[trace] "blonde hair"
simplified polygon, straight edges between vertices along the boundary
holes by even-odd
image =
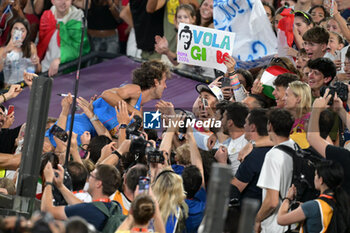
[[[188,207],[185,201],[186,196],[183,185],[182,177],[169,169],[165,169],[160,173],[159,173],[152,186],[152,190],[158,202],[162,218],[165,225],[170,214],[171,215],[177,216],[178,210],[180,211],[180,216],[179,214],[178,219],[186,218],[188,211]]]
[[[299,81],[294,81],[290,83],[289,84],[288,86],[295,96],[300,98],[300,102],[296,110],[296,114],[297,118],[300,118],[305,114],[311,111],[312,98],[311,93],[311,89],[309,85],[303,82]]]
[[[190,148],[188,143],[182,145],[175,150],[175,159],[178,164],[183,165],[189,165],[191,164],[190,155]]]

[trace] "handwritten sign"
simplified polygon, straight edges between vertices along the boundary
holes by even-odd
[[[181,63],[214,68],[226,72],[226,67],[224,63],[225,58],[232,55],[235,34],[230,32],[225,32],[209,28],[201,27],[193,25],[180,23],[178,33],[177,56],[177,61]]]
[[[213,11],[214,17],[214,25],[216,29],[235,33],[236,35],[233,45],[233,56],[236,60],[238,66],[243,68],[248,63],[250,67],[264,62],[260,60],[266,56],[270,56],[277,53],[277,40],[272,28],[271,24],[267,17],[265,10],[260,0],[214,0],[214,7]]]

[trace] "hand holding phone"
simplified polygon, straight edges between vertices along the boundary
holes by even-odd
[[[226,77],[223,77],[221,80],[221,88],[226,87],[230,87],[231,86],[231,82],[230,78]]]
[[[7,115],[9,116],[13,111],[14,113],[14,106],[13,105],[9,105],[8,111]]]
[[[57,137],[59,139],[64,142],[66,142],[68,138],[68,134],[61,128],[55,124],[56,125],[53,125],[50,131],[50,133]]]
[[[208,105],[209,107],[208,102],[206,98],[203,98],[201,99],[204,107],[208,107]]]
[[[149,188],[150,180],[148,177],[140,176],[139,179],[139,193],[148,193]]]

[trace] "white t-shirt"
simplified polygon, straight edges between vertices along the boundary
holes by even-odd
[[[238,138],[235,139],[229,138],[222,143],[221,143],[217,140],[213,148],[213,149],[217,149],[222,145],[227,147],[228,151],[229,158],[231,162],[232,172],[234,176],[237,171],[240,164],[240,163],[237,159],[239,153],[242,149],[248,142],[245,138],[244,134]],[[209,150],[207,146],[208,140],[210,136],[202,133],[194,129],[194,135],[198,148],[208,151]]]
[[[262,196],[262,200],[264,201],[266,194],[266,189],[270,189],[275,190],[280,192],[280,197],[285,197],[290,186],[291,185],[293,168],[293,161],[292,157],[281,150],[277,149],[276,150],[274,146],[266,155],[260,174],[257,186],[263,189]],[[278,225],[277,220],[277,214],[281,203],[281,199],[279,205],[271,216],[265,219],[261,224],[262,229],[262,233],[284,233],[288,228],[288,226],[282,226]],[[294,148],[295,142],[291,139],[280,144],[281,145],[286,145]]]
[[[197,130],[193,128],[193,132],[195,140],[196,140],[197,146],[199,148],[206,151],[209,151],[209,149],[207,146],[210,135],[202,133]],[[216,141],[214,147],[213,145],[213,149],[217,149],[222,145],[226,146],[227,147],[229,146],[231,139],[230,137],[223,142],[221,144],[218,140]]]
[[[232,139],[231,140],[228,146],[228,152],[229,158],[231,162],[232,171],[233,175],[235,175],[237,171],[240,164],[240,161],[238,161],[238,157],[239,153],[248,142],[245,138],[245,137],[244,133],[243,135],[235,139],[230,138]]]
[[[90,194],[84,191],[81,191],[76,193],[74,192],[73,192],[76,197],[86,203],[91,202],[92,202],[92,198],[91,198]]]

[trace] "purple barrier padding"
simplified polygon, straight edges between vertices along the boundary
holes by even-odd
[[[118,87],[123,84],[131,83],[132,71],[133,70],[141,65],[140,64],[124,56],[122,56],[81,70],[80,76],[78,96],[81,96],[88,100],[95,94],[100,95],[103,91],[111,88]],[[195,90],[195,86],[198,82],[173,74],[171,79],[167,81],[167,89],[164,91],[162,100],[171,101],[174,105],[176,107],[191,109],[193,102],[198,95]],[[63,97],[57,96],[58,93],[74,93],[75,73],[71,73],[66,75],[54,78],[52,89],[49,112],[49,116],[58,117],[61,110],[61,101]],[[9,101],[4,104],[7,108],[11,104],[15,106],[15,122],[12,127],[20,125],[26,121],[27,109],[30,97],[29,88],[25,88],[18,97]],[[144,105],[144,109],[151,110],[155,110],[154,105],[158,102],[154,100],[149,102]],[[80,113],[79,109],[76,113]]]

